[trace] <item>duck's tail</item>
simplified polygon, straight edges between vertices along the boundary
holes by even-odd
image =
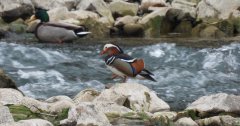
[[[152,76],[153,76],[155,75],[148,70],[147,69],[143,69],[141,73],[138,75],[140,75],[145,78],[152,81],[157,82]]]
[[[88,31],[87,28],[86,28],[83,26],[74,30],[75,34],[79,37],[83,37],[91,33],[91,32]]]

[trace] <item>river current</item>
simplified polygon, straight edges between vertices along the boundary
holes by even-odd
[[[234,43],[216,48],[193,48],[181,46],[177,46],[174,44],[162,43],[141,47],[123,47],[123,50],[128,54],[134,57],[140,57],[144,59],[146,64],[146,68],[153,72],[157,81],[158,82],[153,82],[146,80],[129,79],[128,82],[135,82],[143,84],[156,92],[158,96],[169,104],[173,110],[184,109],[187,105],[195,100],[199,97],[210,94],[222,92],[233,94],[240,95],[240,43]],[[107,70],[102,57],[98,56],[101,50],[103,45],[89,46],[85,46],[70,44],[63,44],[59,45],[49,44],[30,44],[30,45],[1,42],[0,45],[0,67],[4,69],[7,74],[16,82],[18,87],[28,96],[40,99],[45,99],[52,96],[59,95],[66,95],[72,97],[85,88],[93,88],[99,90],[104,89],[105,84],[117,82],[121,80],[110,80],[111,72]]]

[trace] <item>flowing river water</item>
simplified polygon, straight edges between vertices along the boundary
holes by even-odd
[[[177,46],[174,44],[162,43],[141,47],[123,47],[126,53],[134,57],[139,57],[144,58],[147,68],[155,74],[155,77],[158,82],[153,82],[146,80],[129,79],[128,82],[135,82],[143,84],[156,92],[158,96],[168,103],[174,111],[175,110],[184,109],[187,105],[195,100],[199,97],[210,94],[222,92],[233,94],[240,95],[240,43],[234,43],[216,48],[193,48],[181,46]],[[110,80],[111,72],[106,69],[103,59],[99,54],[103,45],[89,46],[84,46],[69,44],[56,45],[52,44],[18,44],[2,42],[0,44],[0,67],[4,69],[7,74],[16,81],[18,87],[27,95],[35,98],[42,99],[57,95],[66,95],[72,97],[85,88],[93,88],[99,90],[104,89],[105,84],[117,82],[121,80]]]

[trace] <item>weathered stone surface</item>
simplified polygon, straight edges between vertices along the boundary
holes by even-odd
[[[195,109],[200,112],[209,113],[215,113],[215,114],[223,112],[234,113],[239,113],[240,111],[240,106],[239,102],[240,100],[240,96],[233,95],[229,95],[225,93],[220,93],[218,94],[217,94],[206,96],[201,97],[197,100],[191,104],[187,107],[187,110],[194,109]]]
[[[223,116],[216,116],[208,118],[197,120],[195,121],[197,122],[199,126],[214,126],[212,125],[217,126],[238,126],[240,122],[240,118],[235,118],[231,116],[227,115]]]
[[[19,18],[21,18],[26,19],[27,17],[32,15],[33,13],[34,8],[33,7],[31,0],[0,0],[0,11],[2,19],[6,22],[11,22]]]
[[[76,0],[32,0],[32,4],[33,3],[35,7],[42,8],[49,10],[60,7],[65,7],[69,10],[71,10],[75,8]]]
[[[197,8],[198,12],[197,11],[198,18],[216,18],[225,19],[229,18],[230,15],[234,13],[232,12],[239,13],[239,10],[237,10],[240,5],[240,1],[238,0],[230,0],[232,1],[226,0],[203,0],[198,4]]]
[[[180,21],[180,25],[179,23],[174,30],[175,33],[179,33],[187,35],[190,35],[192,30],[192,25],[190,21],[182,21],[181,23]]]
[[[127,24],[123,26],[124,35],[127,36],[139,36],[137,37],[142,36],[144,35],[144,29],[143,25],[139,24]]]
[[[226,37],[226,34],[225,34],[220,30],[216,27],[212,25],[208,26],[200,32],[200,37],[211,38],[217,38]]]
[[[100,111],[97,111],[94,104],[85,102],[86,103],[82,103],[75,107],[73,107],[69,110],[68,117],[67,119],[61,121],[60,123],[63,125],[72,124],[70,123],[77,122],[76,126],[87,126],[91,125],[102,126],[111,126],[111,125],[104,113]]]
[[[199,125],[190,118],[185,117],[183,118],[182,118],[178,120],[177,121],[176,123],[175,121],[175,125],[178,126],[197,126]]]
[[[0,105],[0,114],[1,112],[0,117],[0,125],[4,123],[10,123],[14,122],[14,120],[8,108],[8,107]]]
[[[20,104],[22,100],[24,97],[22,93],[14,89],[5,88],[1,88],[3,89],[0,89],[0,103],[4,104],[2,105],[13,104]]]
[[[122,26],[128,24],[133,24],[137,23],[140,18],[141,17],[135,16],[123,16],[125,17],[121,17],[117,18],[117,19],[114,24],[114,26],[119,27],[117,26]]]
[[[18,122],[9,123],[1,124],[0,125],[1,126],[53,126],[53,124],[48,121],[41,119],[30,119],[28,120],[22,120]]]
[[[109,89],[104,90],[94,101],[107,101],[114,102],[120,105],[123,105],[132,109],[136,111],[141,111],[152,112],[152,113],[165,110],[169,110],[169,108],[170,108],[168,104],[159,98],[157,96],[155,93],[146,87],[140,84],[128,83],[120,83],[122,84],[117,84],[112,87]]]
[[[154,112],[153,118],[157,119],[160,118],[166,118],[171,120],[175,120],[175,119],[177,115],[177,113],[175,112],[156,112],[155,114]]]
[[[78,104],[84,102],[91,102],[101,93],[93,89],[86,89],[82,91],[75,96],[73,100],[75,104]]]
[[[228,20],[224,20],[220,21],[216,24],[217,27],[227,35],[229,36],[233,36],[234,32],[234,28],[233,21],[229,19]]]
[[[14,81],[6,75],[2,69],[0,69],[0,88],[10,88],[17,89],[17,87]]]
[[[148,7],[164,7],[168,5],[166,4],[165,0],[142,0],[141,3],[141,7],[140,5],[141,10],[146,11],[150,8]]]
[[[112,23],[114,22],[114,18],[113,20],[112,14],[110,10],[108,5],[102,0],[82,0],[78,3],[77,8],[79,10],[88,10],[96,12],[102,16],[105,17],[107,17],[108,21]]]
[[[109,6],[111,11],[113,15],[115,14],[123,16],[129,15],[133,16],[137,15],[138,9],[138,4],[125,2],[120,0],[118,1],[111,2]]]
[[[174,0],[171,5],[172,5],[173,8],[183,10],[183,12],[187,13],[191,13],[189,14],[193,17],[196,17],[196,7],[198,2],[196,1],[182,0]]]

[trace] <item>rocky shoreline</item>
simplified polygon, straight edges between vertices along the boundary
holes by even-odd
[[[239,113],[240,109],[239,100],[240,102],[240,96],[232,95],[221,93],[201,97],[192,103],[184,110],[178,111],[176,112],[171,110],[170,106],[156,95],[155,92],[140,84],[132,83],[124,83],[114,84],[111,87],[100,92],[93,89],[86,89],[81,91],[72,99],[67,96],[56,96],[43,100],[39,100],[26,96],[13,86],[15,84],[1,69],[0,77],[1,81],[0,86],[0,126],[31,126],[35,125],[40,126],[51,126],[55,125],[66,126],[117,126],[121,125],[132,126],[205,126],[238,126],[240,123],[240,117]]]
[[[15,33],[15,34],[29,37],[25,32],[33,32],[38,21],[28,24],[24,22],[34,13],[34,8],[42,8],[47,9],[50,16],[50,21],[55,22],[67,23],[86,26],[92,34],[83,39],[92,40],[118,38],[133,38],[131,37],[148,39],[155,38],[173,38],[173,40],[180,38],[220,39],[228,37],[235,37],[239,35],[240,31],[240,2],[236,1],[220,0],[221,1],[201,0],[144,0],[140,1],[134,0],[125,1],[121,0],[76,0],[60,0],[52,1],[46,0],[42,1],[38,0],[28,0],[22,1],[10,0],[6,1],[0,1],[3,6],[0,7],[0,38],[8,38],[10,33]],[[36,37],[32,36],[33,40],[36,41]],[[76,41],[82,41],[81,39]]]

